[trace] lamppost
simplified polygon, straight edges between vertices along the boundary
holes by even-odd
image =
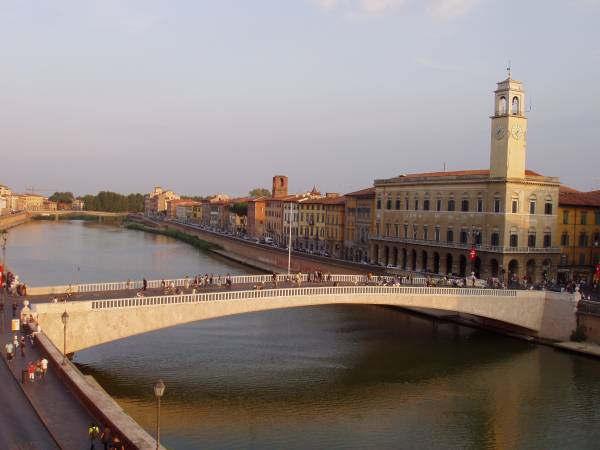
[[[63,358],[62,365],[66,365],[67,363],[66,350],[66,345],[67,325],[69,317],[69,316],[66,310],[65,310],[63,314],[61,315],[61,319],[64,326],[64,330],[63,337],[64,337],[63,342]]]
[[[2,283],[7,284],[6,275],[7,271],[6,266],[6,257],[5,257],[8,234],[7,230],[2,230],[1,235],[2,257],[2,269],[0,272],[0,288],[2,295],[2,317],[0,320],[1,324],[0,331],[4,334],[4,312],[6,304],[6,293],[8,289],[7,285],[3,288]]]
[[[157,400],[157,413],[156,436],[157,436],[156,443],[156,449],[159,450],[160,448],[160,407],[161,397],[164,395],[165,385],[162,380],[160,380],[155,383],[153,388],[154,390],[154,394]]]
[[[289,278],[291,271],[291,261],[292,239],[292,223],[293,213],[294,207],[293,209],[294,204],[290,202],[290,209],[288,219],[289,234],[288,241],[288,278]]]

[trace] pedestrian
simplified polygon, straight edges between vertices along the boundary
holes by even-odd
[[[106,424],[104,424],[102,428],[102,431],[100,437],[104,450],[108,450],[110,445],[112,441],[112,431],[110,427]]]
[[[35,377],[36,365],[31,361],[30,361],[27,367],[27,369],[29,377],[30,382],[34,383]]]
[[[17,336],[14,336],[13,340],[13,344],[14,352],[13,354],[16,358],[17,351],[19,346],[19,342]]]
[[[8,362],[11,362],[13,358],[13,352],[14,348],[12,343],[10,342],[8,342],[5,346],[6,353],[6,357]]]
[[[143,281],[143,286],[142,290],[145,291],[147,290],[148,283],[146,278],[144,276]]]
[[[125,446],[124,445],[117,436],[115,436],[112,441],[112,449],[115,450],[125,450]]]
[[[88,434],[90,438],[90,442],[91,446],[90,445],[90,450],[94,450],[95,448],[95,443],[100,433],[99,427],[94,423],[93,424],[92,422],[88,428]]]
[[[23,336],[21,336],[20,343],[21,356],[24,358],[25,356],[25,337]]]
[[[48,360],[44,357],[40,360],[41,368],[41,378],[44,379],[46,375],[48,367]]]

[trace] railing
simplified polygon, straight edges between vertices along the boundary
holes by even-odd
[[[371,286],[345,286],[343,287],[302,287],[296,288],[221,292],[198,294],[189,294],[100,300],[91,301],[92,310],[119,309],[152,306],[198,303],[218,301],[263,299],[299,296],[356,295],[374,294],[385,295],[394,295],[403,294],[407,295],[464,296],[509,297],[517,297],[517,290],[495,290],[471,288],[450,288]]]
[[[143,287],[143,281],[139,280],[135,280],[127,282],[108,282],[76,285],[72,285],[73,292],[85,293],[140,289]],[[268,283],[273,281],[273,275],[242,275],[240,276],[230,276],[232,284],[249,284]],[[177,287],[193,286],[194,278],[177,278],[179,279],[148,280],[148,288],[162,288],[163,280],[167,287],[172,283]],[[323,281],[354,283],[362,283],[369,281],[367,275],[324,275]],[[276,274],[277,282],[292,281],[296,281],[297,274],[292,273],[288,278],[288,274]],[[213,283],[207,286],[221,286],[226,284],[227,277],[223,275],[217,275],[213,277]],[[426,277],[412,277],[412,285],[425,285],[427,280]],[[373,280],[379,279],[388,282],[396,278],[389,276],[373,276]],[[308,282],[308,274],[305,273],[300,276],[302,282]],[[407,278],[403,277],[402,281],[406,282]]]
[[[600,316],[600,302],[588,301],[582,300],[578,302],[577,308],[577,312],[581,314],[585,314],[589,315]]]
[[[479,244],[474,244],[455,242],[415,239],[377,235],[370,238],[374,240],[396,242],[410,244],[431,246],[436,247],[458,249],[464,249],[468,250],[474,247],[478,250],[499,253],[560,253],[560,248],[554,247],[512,247],[494,246]]]

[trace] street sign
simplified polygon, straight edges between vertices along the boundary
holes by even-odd
[[[15,332],[20,330],[20,320],[18,319],[12,319],[11,325],[11,329],[14,333]]]

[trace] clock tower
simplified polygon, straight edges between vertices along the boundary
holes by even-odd
[[[522,83],[511,78],[509,69],[509,75],[507,79],[498,83],[495,93],[495,107],[494,114],[491,118],[491,141],[490,164],[490,177],[495,178],[516,178],[521,179],[525,178],[527,120],[525,116],[524,106],[525,94],[522,87]]]

